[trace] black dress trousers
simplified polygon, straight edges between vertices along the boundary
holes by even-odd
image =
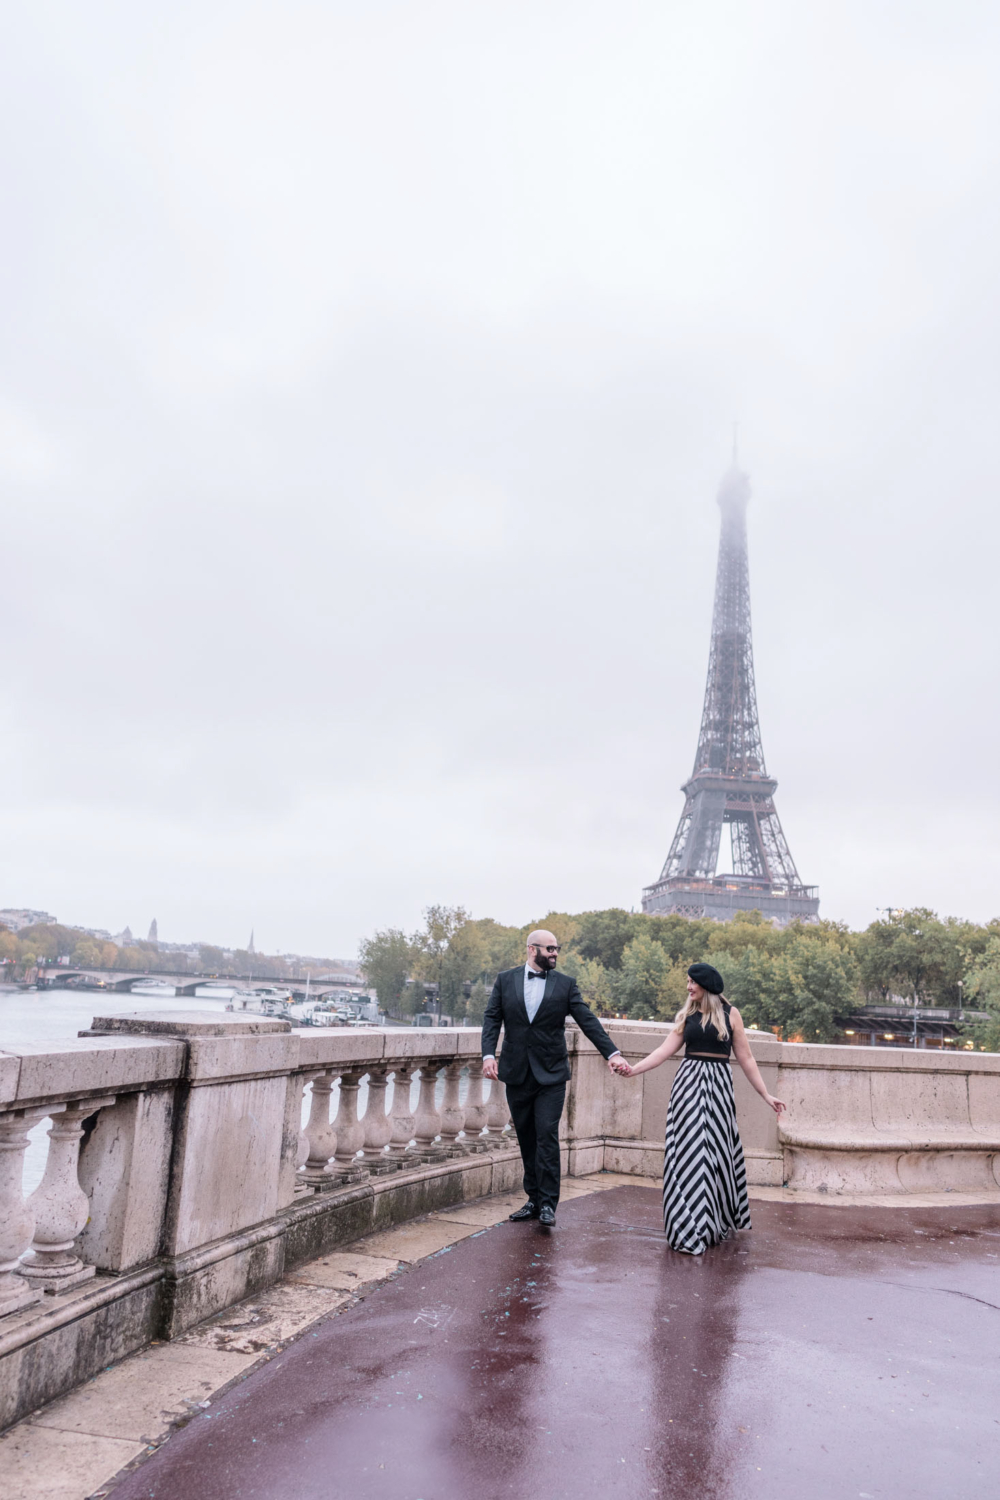
[[[524,1167],[523,1187],[527,1197],[538,1209],[547,1206],[555,1210],[559,1200],[561,1173],[559,1138],[559,1123],[564,1107],[566,1083],[541,1084],[530,1074],[521,1084],[506,1084],[507,1101],[515,1129]]]

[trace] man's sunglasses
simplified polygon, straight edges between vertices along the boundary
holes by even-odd
[[[562,946],[558,944],[552,945],[546,945],[532,944],[531,946],[535,948],[538,951],[549,953],[558,953]]]

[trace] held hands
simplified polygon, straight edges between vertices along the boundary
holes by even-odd
[[[610,1071],[626,1077],[632,1076],[632,1069],[622,1056],[617,1056],[607,1060]],[[484,1078],[494,1080],[498,1079],[498,1066],[495,1059],[483,1059],[482,1070]]]

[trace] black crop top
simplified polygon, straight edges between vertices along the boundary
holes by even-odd
[[[720,1039],[713,1024],[708,1022],[707,1028],[703,1026],[701,1013],[697,1012],[690,1013],[684,1022],[683,1037],[687,1057],[696,1054],[707,1054],[714,1057],[728,1058],[731,1053],[732,1024],[730,1018],[731,1005],[723,999],[722,1004],[726,1020],[730,1029],[725,1039]]]

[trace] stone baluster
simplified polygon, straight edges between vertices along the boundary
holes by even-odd
[[[295,1158],[296,1191],[301,1190],[304,1184],[303,1171],[309,1159],[311,1151],[310,1138],[308,1132],[308,1125],[301,1125],[302,1105],[305,1088],[320,1075],[315,1073],[302,1075],[301,1086],[296,1095],[298,1102],[297,1107],[298,1111],[297,1118],[300,1122],[300,1128],[298,1134],[298,1141]]]
[[[42,1182],[28,1200],[28,1208],[34,1214],[35,1228],[30,1250],[22,1259],[21,1274],[34,1288],[54,1294],[78,1285],[96,1275],[96,1266],[85,1264],[75,1252],[74,1241],[86,1225],[89,1217],[89,1201],[78,1180],[79,1152],[84,1120],[104,1108],[114,1106],[115,1097],[71,1101],[54,1119],[48,1134],[50,1143]]]
[[[435,1102],[436,1080],[441,1064],[436,1059],[420,1065],[420,1088],[414,1128],[417,1152],[434,1159],[440,1155],[442,1149],[435,1144],[442,1123]]]
[[[388,1071],[385,1067],[369,1070],[368,1079],[368,1097],[366,1110],[362,1121],[363,1131],[364,1165],[374,1172],[381,1173],[392,1170],[396,1164],[384,1153],[392,1135],[392,1125],[386,1111],[386,1093],[388,1085]]]
[[[393,1069],[393,1091],[391,1113],[391,1127],[390,1150],[394,1156],[399,1157],[406,1155],[415,1130],[415,1116],[410,1107],[411,1089],[413,1070],[412,1064],[400,1064]]]
[[[481,1151],[486,1147],[480,1139],[487,1117],[487,1107],[484,1101],[482,1066],[476,1058],[468,1065],[468,1081],[465,1105],[465,1145],[470,1149]]]
[[[498,1078],[491,1081],[490,1095],[487,1106],[487,1117],[488,1139],[491,1144],[504,1144],[503,1134],[509,1119],[509,1112],[507,1104],[505,1086]]]
[[[331,1096],[336,1074],[330,1071],[325,1071],[313,1077],[310,1104],[310,1113],[306,1128],[308,1143],[308,1152],[305,1166],[299,1174],[304,1181],[318,1187],[333,1185],[328,1164],[334,1156],[337,1148],[337,1133],[330,1119]]]
[[[337,1146],[335,1156],[335,1169],[339,1183],[363,1181],[369,1175],[362,1164],[355,1159],[363,1144],[365,1128],[358,1116],[358,1093],[362,1072],[357,1071],[341,1074],[339,1104],[335,1124],[337,1136]]]
[[[444,1066],[445,1084],[440,1117],[441,1145],[446,1148],[456,1148],[458,1137],[464,1127],[465,1111],[460,1102],[460,1081],[464,1063],[458,1060],[451,1060]]]
[[[28,1144],[28,1132],[41,1120],[65,1109],[65,1105],[57,1105],[48,1110],[37,1109],[4,1112],[0,1117],[0,1316],[17,1311],[40,1300],[42,1293],[27,1283],[19,1273],[21,1256],[31,1244],[35,1226],[33,1208],[24,1200],[22,1190],[24,1154]]]

